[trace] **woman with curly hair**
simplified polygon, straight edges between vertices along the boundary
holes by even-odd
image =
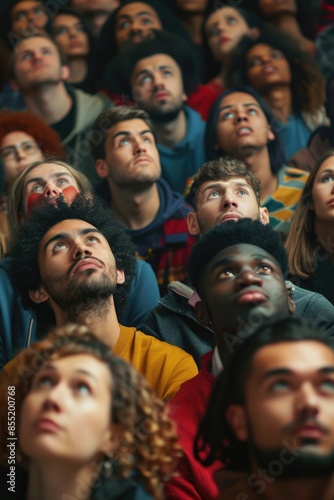
[[[261,34],[255,41],[247,37],[242,40],[234,52],[226,71],[226,86],[250,85],[256,89],[276,117],[281,123],[286,155],[288,159],[298,150],[305,147],[312,131],[320,125],[328,123],[323,105],[325,101],[325,81],[315,64],[307,53],[301,50],[294,39],[281,31],[272,30]]]
[[[299,286],[322,294],[334,305],[334,173],[334,149],[330,149],[327,153],[320,158],[312,170],[304,188],[292,222],[289,235],[286,242],[289,258],[290,273],[294,276],[294,280]]]
[[[20,498],[45,500],[65,498],[78,498],[78,484],[82,493],[80,497],[89,500],[164,499],[164,483],[172,476],[180,451],[174,424],[168,417],[164,404],[156,395],[143,376],[125,361],[113,355],[108,346],[91,334],[86,326],[68,325],[51,332],[45,340],[35,344],[21,354],[20,374],[15,373],[9,383],[15,397],[17,417],[17,461],[28,473],[22,479],[17,475],[16,492]],[[7,441],[3,440],[2,455],[7,455]]]

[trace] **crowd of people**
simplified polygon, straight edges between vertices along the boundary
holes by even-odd
[[[239,2],[208,0],[2,0],[0,10],[0,499],[38,500],[334,500],[334,66],[333,62],[334,0],[246,0]]]

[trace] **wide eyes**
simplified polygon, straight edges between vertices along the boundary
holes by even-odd
[[[219,275],[218,276],[219,280],[230,279],[234,277],[237,277],[243,270],[239,268],[239,266],[235,267],[237,268],[232,267],[228,267],[220,269],[219,271]],[[255,268],[251,269],[251,271],[257,274],[262,275],[270,275],[272,274],[274,270],[269,264],[265,263],[259,263]]]

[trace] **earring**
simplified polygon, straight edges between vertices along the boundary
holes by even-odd
[[[112,471],[113,465],[111,459],[111,455],[106,455],[102,463],[102,473],[105,478],[110,478],[112,475]]]

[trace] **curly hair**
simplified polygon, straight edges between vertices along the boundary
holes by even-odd
[[[52,154],[56,155],[60,159],[65,160],[66,156],[66,153],[64,148],[57,133],[51,128],[40,118],[30,111],[17,111],[5,110],[0,112],[0,144],[1,144],[5,136],[13,132],[24,132],[33,137],[36,142],[39,146],[44,156]]]
[[[287,254],[282,242],[280,235],[269,225],[265,225],[259,220],[253,220],[249,218],[243,218],[236,222],[232,221],[227,221],[222,224],[217,225],[203,234],[198,242],[194,246],[188,262],[188,268],[191,282],[197,291],[201,275],[206,266],[215,256],[218,253],[226,248],[239,244],[249,244],[257,246],[263,249],[275,258],[280,265],[283,275],[287,272],[288,268]]]
[[[217,378],[208,404],[206,413],[200,424],[194,445],[194,455],[204,465],[209,466],[218,458],[228,469],[246,472],[250,472],[249,453],[247,443],[238,441],[226,417],[227,408],[233,404],[244,405],[245,399],[245,385],[251,369],[252,360],[257,351],[263,347],[283,342],[316,341],[333,350],[331,340],[327,333],[312,321],[290,316],[283,318],[277,316],[265,321],[242,343],[237,346],[231,357],[231,361]]]
[[[173,59],[179,67],[182,75],[182,81],[184,90],[187,95],[194,91],[197,86],[199,78],[198,73],[198,64],[189,44],[176,35],[164,30],[156,31],[154,37],[148,35],[141,43],[133,45],[112,60],[105,72],[109,83],[108,89],[114,92],[124,92],[132,95],[134,101],[139,101],[140,93],[138,96],[131,85],[131,78],[135,65],[142,59],[161,54],[167,55]]]
[[[82,173],[67,163],[58,160],[48,156],[44,161],[37,161],[27,166],[15,179],[9,191],[7,203],[8,203],[8,225],[11,232],[14,231],[19,222],[19,218],[23,213],[23,195],[24,181],[27,174],[38,166],[51,164],[60,166],[66,168],[76,181],[80,192],[92,192],[92,187],[87,177]]]
[[[303,279],[306,279],[313,275],[315,268],[317,252],[319,244],[315,230],[315,211],[311,210],[312,198],[312,192],[316,176],[320,168],[325,161],[330,158],[334,158],[334,147],[325,153],[316,163],[311,171],[303,190],[292,220],[289,233],[285,244],[288,252],[290,273]]]
[[[246,60],[248,52],[254,47],[260,44],[267,45],[281,51],[286,58],[289,64],[291,73],[291,91],[293,107],[293,111],[298,113],[303,112],[314,113],[318,111],[325,101],[325,81],[318,68],[315,63],[307,52],[301,50],[296,40],[281,30],[273,29],[268,29],[264,32],[255,40],[245,35],[234,51],[226,70],[226,83],[228,87],[244,85],[251,85],[248,75],[247,60]]]
[[[93,335],[86,326],[80,326],[73,324],[69,324],[54,330],[42,341],[34,344],[22,354],[20,370],[13,384],[16,388],[16,399],[18,418],[20,420],[23,400],[29,392],[32,383],[36,375],[48,361],[75,355],[84,354],[91,355],[106,365],[111,375],[111,422],[121,426],[121,435],[119,445],[111,457],[114,473],[121,477],[129,477],[132,471],[137,471],[140,475],[140,479],[143,485],[152,495],[157,500],[163,500],[163,485],[173,474],[180,452],[175,423],[168,417],[165,404],[155,395],[154,391],[143,376],[127,362],[113,354],[106,344]],[[29,459],[21,455],[17,457],[25,466]],[[40,360],[36,365],[35,359]],[[36,367],[35,371],[30,367]]]
[[[90,194],[80,193],[70,206],[61,198],[57,200],[57,205],[46,203],[32,210],[32,216],[27,218],[22,225],[17,226],[16,231],[13,236],[13,241],[10,253],[14,260],[12,268],[13,281],[17,289],[21,293],[24,305],[34,309],[38,307],[29,297],[29,290],[37,290],[41,284],[41,277],[38,262],[38,252],[40,241],[50,228],[64,220],[75,219],[84,221],[92,225],[102,233],[108,242],[116,262],[116,269],[124,269],[125,281],[122,285],[118,285],[114,298],[118,315],[125,305],[135,273],[136,262],[135,255],[135,247],[130,238],[117,220],[113,217],[112,213],[102,200]]]

